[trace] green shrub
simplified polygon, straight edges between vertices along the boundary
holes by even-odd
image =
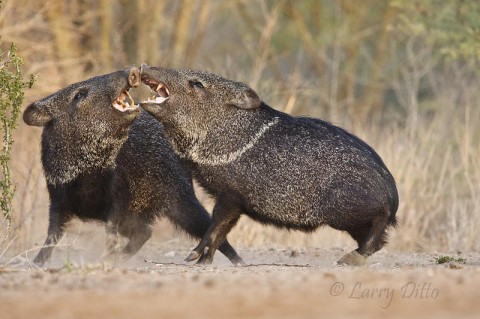
[[[463,264],[465,264],[467,259],[459,257],[457,258],[449,256],[447,256],[441,255],[443,256],[435,257],[434,257],[437,264],[442,264],[446,263],[455,262]]]
[[[11,202],[16,191],[11,179],[10,164],[10,157],[13,144],[12,132],[16,127],[21,108],[24,98],[24,91],[26,87],[31,88],[35,79],[31,74],[29,81],[24,81],[22,71],[23,61],[16,53],[16,46],[12,43],[5,56],[0,47],[0,121],[2,141],[2,147],[0,153],[0,194],[0,208],[6,223],[6,231],[4,235],[4,239],[8,237],[9,230],[11,226],[12,214],[11,209]]]

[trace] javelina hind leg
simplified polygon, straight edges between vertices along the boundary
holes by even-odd
[[[186,259],[186,261],[192,261],[198,259],[197,264],[208,264],[212,263],[215,252],[220,245],[220,244],[226,240],[226,236],[230,230],[234,227],[240,217],[241,211],[238,207],[228,204],[226,198],[219,197],[213,210],[212,219],[212,223],[197,246],[189,255]],[[233,264],[241,265],[246,264],[238,256],[238,262]]]
[[[124,217],[118,225],[113,221],[108,221],[106,225],[107,238],[106,249],[101,258],[104,261],[108,263],[120,263],[125,261],[137,252],[152,235],[152,231],[150,225],[139,216],[130,216],[128,219]],[[126,245],[122,242],[122,237],[128,240]]]
[[[351,236],[358,242],[359,248],[343,256],[338,262],[338,264],[354,265],[357,266],[365,265],[367,261],[367,257],[379,250],[386,244],[386,229],[388,225],[388,214],[383,214],[374,219],[369,229],[357,229],[348,231]]]
[[[40,266],[44,265],[50,258],[52,254],[54,247],[62,237],[64,233],[64,225],[72,218],[67,214],[62,214],[56,211],[51,210],[47,237],[45,241],[43,246],[35,258],[34,263]]]
[[[123,248],[122,253],[126,258],[128,258],[136,253],[151,236],[152,234],[151,226],[143,218],[143,216],[135,215],[134,218],[131,214],[128,219],[126,218],[123,219],[118,228],[119,234],[129,239],[127,245]]]

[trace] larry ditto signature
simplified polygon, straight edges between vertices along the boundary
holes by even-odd
[[[344,284],[340,282],[335,282],[330,289],[330,295],[335,296],[345,296],[349,299],[376,299],[382,302],[380,306],[382,308],[388,308],[391,304],[394,298],[409,299],[434,299],[438,298],[440,292],[438,288],[435,288],[431,282],[425,282],[421,283],[415,282],[408,282],[402,286],[397,291],[395,288],[381,287],[373,287],[365,285],[360,282],[357,282],[351,287],[346,288]]]

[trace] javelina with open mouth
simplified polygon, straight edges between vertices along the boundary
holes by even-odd
[[[386,242],[388,227],[396,225],[396,213],[398,206],[398,195],[394,179],[376,152],[364,142],[347,131],[319,119],[292,116],[273,109],[260,100],[256,92],[243,83],[236,82],[205,72],[159,68],[141,65],[141,81],[153,90],[154,96],[140,104],[143,108],[164,124],[165,132],[177,154],[185,159],[188,167],[200,184],[217,199],[213,212],[213,223],[198,245],[186,259],[191,261],[199,258],[199,262],[210,263],[216,249],[243,213],[260,222],[286,228],[307,231],[312,231],[323,225],[328,225],[336,229],[347,232],[358,242],[358,248],[340,259],[339,263],[359,265],[365,263],[367,257],[382,248]]]
[[[136,253],[151,236],[151,225],[157,217],[165,216],[176,226],[198,239],[206,232],[210,224],[210,217],[195,197],[191,179],[163,135],[163,126],[135,104],[128,91],[140,83],[140,74],[137,68],[95,77],[69,86],[28,106],[23,115],[24,120],[28,125],[43,126],[42,143],[42,162],[51,202],[48,235],[34,262],[42,266],[50,257],[54,246],[63,234],[65,224],[74,216],[84,220],[97,220],[106,222],[107,242],[104,259],[115,262],[122,261]],[[219,249],[234,263],[239,265],[243,262],[226,240]],[[122,237],[128,239],[128,243],[123,245]]]

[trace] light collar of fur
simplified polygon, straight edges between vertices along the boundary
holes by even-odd
[[[216,166],[229,164],[237,160],[245,153],[256,145],[256,144],[269,129],[279,122],[279,118],[275,117],[270,121],[262,125],[256,133],[256,134],[251,137],[248,142],[240,148],[232,152],[220,155],[216,155],[206,156],[201,152],[202,146],[202,142],[194,144],[194,146],[187,150],[183,157],[185,157],[200,165],[212,166]]]

